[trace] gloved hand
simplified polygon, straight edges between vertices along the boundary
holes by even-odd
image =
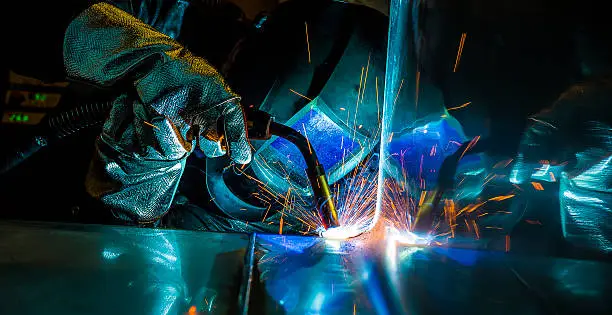
[[[230,156],[236,163],[248,163],[251,158],[250,146],[247,141],[244,115],[239,103],[239,97],[233,93],[216,70],[203,59],[194,56],[176,41],[114,6],[100,2],[88,8],[71,23],[66,32],[64,46],[64,62],[68,75],[72,78],[99,86],[125,89],[125,93],[116,100],[97,143],[97,154],[92,164],[86,185],[89,193],[111,208],[115,216],[123,220],[141,224],[155,222],[168,210],[182,174],[187,156],[197,142],[208,157],[216,157],[226,153],[220,144],[223,137],[228,146]],[[224,121],[225,135],[217,133],[217,122],[220,118]]]

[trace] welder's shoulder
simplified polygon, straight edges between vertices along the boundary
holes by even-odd
[[[602,77],[598,78],[594,78],[572,86],[563,93],[553,107],[553,111],[557,110],[572,111],[574,119],[583,119],[599,121],[605,123],[612,124],[612,78]]]

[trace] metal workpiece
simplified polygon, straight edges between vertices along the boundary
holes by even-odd
[[[338,214],[334,200],[330,190],[325,171],[321,165],[317,165],[314,169],[310,168],[306,170],[314,193],[316,207],[325,229],[334,228],[339,226]]]
[[[141,228],[86,225],[1,223],[0,228],[0,300],[0,314],[184,314],[193,308],[199,314],[239,314],[239,296],[246,252],[248,252],[249,238],[247,234],[222,234],[186,231],[146,229]]]
[[[299,236],[217,233],[87,225],[13,223],[0,223],[0,314],[7,314],[240,314],[611,314],[609,299],[612,295],[612,264],[603,261],[534,256],[518,256],[501,252],[407,244],[401,239],[370,232],[347,241]]]
[[[247,315],[249,311],[249,303],[253,279],[254,264],[256,241],[257,237],[257,233],[250,234],[248,247],[244,259],[244,267],[242,279],[241,284],[239,300],[239,314]]]
[[[394,241],[382,241],[372,244],[365,238],[348,241],[339,241],[308,237],[268,235],[258,235],[257,268],[258,278],[254,283],[250,314],[587,314],[608,314],[612,310],[607,300],[612,294],[612,284],[605,282],[612,274],[612,264],[603,262],[542,257],[511,256],[505,253],[453,248],[407,246]]]

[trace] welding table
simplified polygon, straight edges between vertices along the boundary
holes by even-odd
[[[401,310],[411,314],[612,314],[612,265],[606,262],[516,255],[463,249],[396,247],[392,254],[368,256],[357,243],[296,236],[229,234],[107,226],[5,222],[0,224],[0,314],[189,314],[189,308],[201,314],[396,314]]]

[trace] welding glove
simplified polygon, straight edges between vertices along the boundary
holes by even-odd
[[[553,163],[566,164],[561,172],[559,192],[562,228],[566,240],[575,245],[605,253],[612,253],[612,112],[609,107],[612,102],[612,79],[598,79],[574,86],[562,95],[553,107],[533,117],[531,126],[525,132],[519,149],[518,160],[512,171],[511,181],[518,183],[528,181],[534,171],[533,165],[543,160]]]
[[[66,71],[71,78],[102,87],[125,88],[125,92],[117,99],[97,141],[96,152],[86,183],[88,192],[110,207],[116,217],[124,221],[142,224],[155,222],[168,211],[188,157],[197,143],[208,157],[217,157],[226,153],[220,142],[225,137],[230,157],[237,163],[247,164],[252,156],[246,136],[245,118],[239,103],[239,97],[230,90],[218,72],[204,60],[193,55],[173,39],[116,7],[105,3],[99,3],[90,7],[73,20],[66,31],[64,46],[64,60]],[[225,133],[221,136],[217,131],[218,120],[223,120]]]

